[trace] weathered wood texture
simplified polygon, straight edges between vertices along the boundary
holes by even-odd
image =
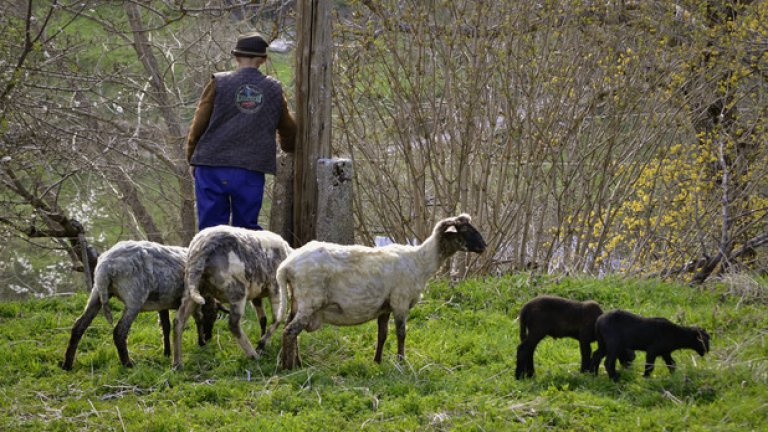
[[[293,234],[293,209],[294,161],[294,155],[289,153],[279,153],[277,159],[277,171],[273,188],[272,203],[268,228],[269,230],[278,234],[290,244],[294,243]]]
[[[331,157],[331,79],[333,51],[330,14],[332,6],[330,0],[301,0],[297,2],[297,25],[298,39],[296,82],[297,90],[297,121],[298,125],[297,146],[294,163],[295,169],[292,246],[298,247],[316,238],[316,224],[318,201],[316,166],[318,159]]]

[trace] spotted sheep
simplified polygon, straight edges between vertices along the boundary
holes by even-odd
[[[281,359],[282,368],[289,369],[301,366],[297,336],[302,330],[315,331],[325,323],[337,326],[358,325],[374,319],[378,320],[378,334],[374,362],[381,363],[382,349],[387,336],[390,313],[394,315],[398,344],[398,358],[403,359],[407,317],[410,310],[419,300],[429,280],[446,260],[458,251],[483,252],[487,246],[482,236],[471,224],[469,215],[464,214],[442,220],[436,224],[431,236],[418,246],[394,244],[378,248],[313,241],[294,251],[277,269],[277,279],[281,290],[287,290],[292,296],[291,317],[284,330]]]
[[[164,340],[164,356],[170,356],[170,324],[168,309],[176,309],[180,306],[184,287],[184,270],[187,254],[187,248],[164,245],[148,241],[121,241],[99,257],[94,272],[94,284],[84,312],[75,322],[71,331],[71,335],[61,367],[66,370],[72,369],[78,344],[100,309],[111,326],[113,319],[109,301],[110,297],[116,297],[125,304],[125,309],[113,332],[113,338],[121,363],[128,368],[134,365],[129,356],[126,341],[130,328],[138,313],[146,311],[159,311]],[[211,304],[194,317],[198,327],[198,343],[203,346],[210,337],[216,316],[215,304]]]
[[[686,348],[694,350],[702,357],[710,350],[710,335],[703,329],[697,326],[689,327],[678,325],[665,318],[657,317],[644,317],[621,310],[615,310],[599,316],[595,326],[598,348],[594,354],[591,365],[592,372],[597,375],[601,360],[605,357],[605,368],[609,377],[616,382],[619,378],[615,365],[617,354],[626,349],[645,351],[646,357],[644,377],[649,377],[653,371],[656,358],[661,356],[664,360],[671,374],[675,372],[676,364],[671,355],[673,351]]]
[[[517,349],[517,358],[515,374],[516,379],[534,376],[534,352],[539,342],[548,336],[554,338],[572,338],[579,341],[581,360],[580,372],[586,372],[590,371],[591,355],[591,343],[595,341],[595,323],[603,311],[598,303],[590,300],[584,301],[576,301],[550,295],[541,295],[527,302],[521,309],[519,313],[520,343]],[[629,365],[635,356],[633,351],[628,350],[620,352],[620,360],[625,367]]]
[[[201,306],[217,300],[221,303],[229,303],[229,328],[246,355],[252,358],[257,358],[274,331],[285,319],[287,304],[286,291],[278,286],[275,280],[275,274],[278,266],[293,249],[277,234],[267,231],[257,231],[228,226],[217,226],[202,230],[191,240],[185,275],[185,293],[174,321],[174,367],[181,367],[181,339],[186,319]],[[262,336],[255,351],[239,322],[249,301],[256,307],[262,329]],[[273,323],[265,332],[266,320],[261,304],[262,298],[270,298]]]

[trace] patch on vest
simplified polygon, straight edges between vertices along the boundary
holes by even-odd
[[[259,88],[251,84],[242,84],[237,90],[235,94],[235,103],[240,111],[247,114],[252,114],[257,112],[261,109],[263,102],[263,94]]]

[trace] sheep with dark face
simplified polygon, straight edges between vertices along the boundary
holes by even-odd
[[[222,303],[229,303],[229,328],[240,346],[250,358],[257,358],[274,331],[284,320],[287,307],[287,293],[279,288],[275,280],[275,274],[278,266],[293,249],[277,234],[267,231],[257,231],[228,226],[217,226],[201,230],[190,242],[185,278],[185,294],[178,312],[174,320],[174,367],[181,367],[181,339],[184,326],[188,317],[202,305],[206,305],[216,300]],[[255,351],[248,338],[242,330],[240,321],[250,300],[257,309],[262,329],[262,337]],[[274,323],[264,332],[266,321],[261,310],[261,298],[270,298]]]
[[[580,302],[549,295],[542,295],[526,303],[519,312],[520,340],[517,350],[517,360],[515,376],[518,380],[526,376],[531,377],[534,373],[534,352],[539,342],[546,337],[561,338],[568,337],[579,341],[581,356],[581,373],[590,371],[591,351],[591,342],[595,341],[595,323],[597,319],[603,312],[599,304],[593,301]],[[621,361],[626,367],[634,358],[634,351],[628,350],[621,353]]]
[[[170,322],[167,310],[179,308],[184,290],[184,268],[188,249],[181,247],[167,246],[147,241],[121,241],[99,257],[94,272],[94,283],[90,297],[83,313],[74,323],[62,367],[65,371],[72,369],[78,344],[86,330],[101,309],[110,325],[113,321],[108,301],[110,297],[115,296],[125,304],[125,309],[113,332],[113,338],[120,360],[125,367],[134,366],[128,354],[126,339],[132,323],[140,312],[158,310],[163,331],[165,356],[170,356]],[[216,316],[216,307],[212,304],[195,317],[198,327],[198,344],[203,345],[211,337],[212,329]]]
[[[447,259],[458,251],[483,252],[487,246],[481,235],[470,223],[470,216],[464,214],[439,221],[431,236],[418,246],[393,244],[378,248],[355,245],[342,245],[314,241],[293,252],[278,268],[277,277],[281,290],[286,289],[292,294],[291,317],[284,330],[281,363],[283,368],[290,369],[301,365],[297,337],[302,330],[315,331],[325,323],[340,326],[358,325],[374,319],[378,320],[378,334],[374,362],[381,362],[383,346],[387,336],[390,313],[394,315],[398,344],[398,358],[403,359],[407,317],[410,310],[419,300],[427,282]]]
[[[655,361],[658,356],[662,356],[671,374],[675,371],[676,365],[671,355],[673,351],[685,348],[692,349],[702,356],[709,351],[709,344],[710,336],[705,330],[699,327],[688,327],[677,325],[666,319],[658,317],[652,318],[644,317],[621,310],[616,310],[607,313],[598,318],[595,325],[598,348],[594,354],[591,366],[593,373],[597,374],[601,360],[605,357],[605,368],[611,380],[618,381],[619,377],[615,368],[615,364],[618,353],[626,349],[646,351],[646,359],[644,377],[649,377],[653,371]]]

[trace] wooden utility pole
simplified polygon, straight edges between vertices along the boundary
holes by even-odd
[[[294,162],[295,177],[294,184],[293,225],[292,246],[298,247],[316,238],[316,219],[318,211],[316,166],[318,159],[331,157],[331,80],[333,51],[330,12],[331,12],[331,0],[298,0],[297,5],[297,30],[298,36],[296,82],[297,111],[296,116],[298,125],[297,144]]]

